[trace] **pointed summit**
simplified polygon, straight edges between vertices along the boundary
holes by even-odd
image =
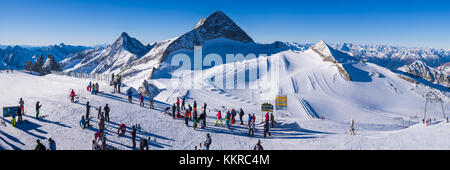
[[[329,57],[333,57],[333,54],[331,49],[329,45],[327,44],[322,40],[320,41],[311,47],[311,49],[317,53],[321,54],[321,56],[322,54],[324,59]]]
[[[125,32],[123,32],[120,36],[114,43],[110,45],[110,48],[115,49],[123,48],[128,51],[134,54],[139,57],[140,57],[146,54],[150,49],[146,46],[136,39],[131,37]]]
[[[242,42],[245,43],[249,43],[254,42],[252,38],[251,38],[233,21],[221,11],[216,11],[209,16],[203,21],[201,25],[198,26],[196,30],[201,30],[202,33],[198,32],[196,33],[204,35],[199,35],[204,39],[202,40],[207,40],[214,39],[219,37],[223,37],[229,39]]]
[[[205,18],[201,18],[197,23],[194,28],[195,29],[196,29],[202,25],[203,25],[203,24],[206,19]]]

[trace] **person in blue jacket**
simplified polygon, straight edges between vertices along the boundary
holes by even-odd
[[[82,129],[85,129],[85,118],[83,115],[80,121],[80,125]]]
[[[128,100],[131,104],[132,102],[132,90],[130,87],[128,91],[127,90]]]

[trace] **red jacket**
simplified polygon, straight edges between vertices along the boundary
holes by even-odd
[[[267,112],[265,115],[265,120],[268,121],[269,121],[269,114]]]
[[[218,112],[217,114],[217,118],[219,119],[223,118],[221,116],[221,112]]]
[[[179,98],[177,98],[177,102],[176,102],[178,106],[180,103]]]
[[[75,93],[72,89],[70,96],[73,97],[75,96]]]

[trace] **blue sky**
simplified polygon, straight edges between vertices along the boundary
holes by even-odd
[[[257,42],[269,43],[277,40],[295,42],[315,42],[322,40],[331,43],[347,42],[369,44],[386,44],[419,47],[445,48],[450,50],[450,2],[443,0],[402,1],[372,0],[357,0],[337,1],[320,0],[316,1],[266,0],[253,1],[235,0],[220,1],[216,0],[189,0],[181,1],[159,0],[56,0],[1,0],[0,19],[0,45],[48,45],[61,43],[77,45],[95,45],[113,42],[123,31],[145,43],[161,41],[178,36],[192,29],[198,20],[218,10],[224,11],[232,19]]]

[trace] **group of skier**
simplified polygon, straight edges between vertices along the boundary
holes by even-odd
[[[114,87],[114,91],[112,92],[117,93],[115,92],[120,93],[120,88],[122,84],[122,77],[121,75],[117,75],[115,76],[113,72],[111,79],[110,85],[113,85]]]
[[[98,82],[94,84],[90,81],[87,87],[87,91],[94,95],[98,95],[96,94],[99,93],[99,86]]]
[[[46,148],[45,145],[41,143],[39,139],[36,140],[36,145],[34,150],[44,151],[45,150],[56,150],[56,142],[51,138],[49,138],[48,141],[48,145]]]
[[[196,101],[193,102],[193,106],[192,107],[189,103],[186,108],[186,105],[185,107],[186,101],[186,100],[184,96],[182,97],[178,97],[176,103],[173,103],[172,108],[172,114],[173,119],[177,119],[183,117],[185,121],[185,125],[189,127],[189,120],[193,120],[193,129],[197,129],[199,123],[201,123],[201,127],[202,129],[206,128],[206,116],[207,106],[206,102],[201,109],[201,113],[199,114],[198,106]],[[185,111],[184,112],[183,116],[179,113],[183,111]],[[181,98],[181,106],[180,103],[180,98]]]

